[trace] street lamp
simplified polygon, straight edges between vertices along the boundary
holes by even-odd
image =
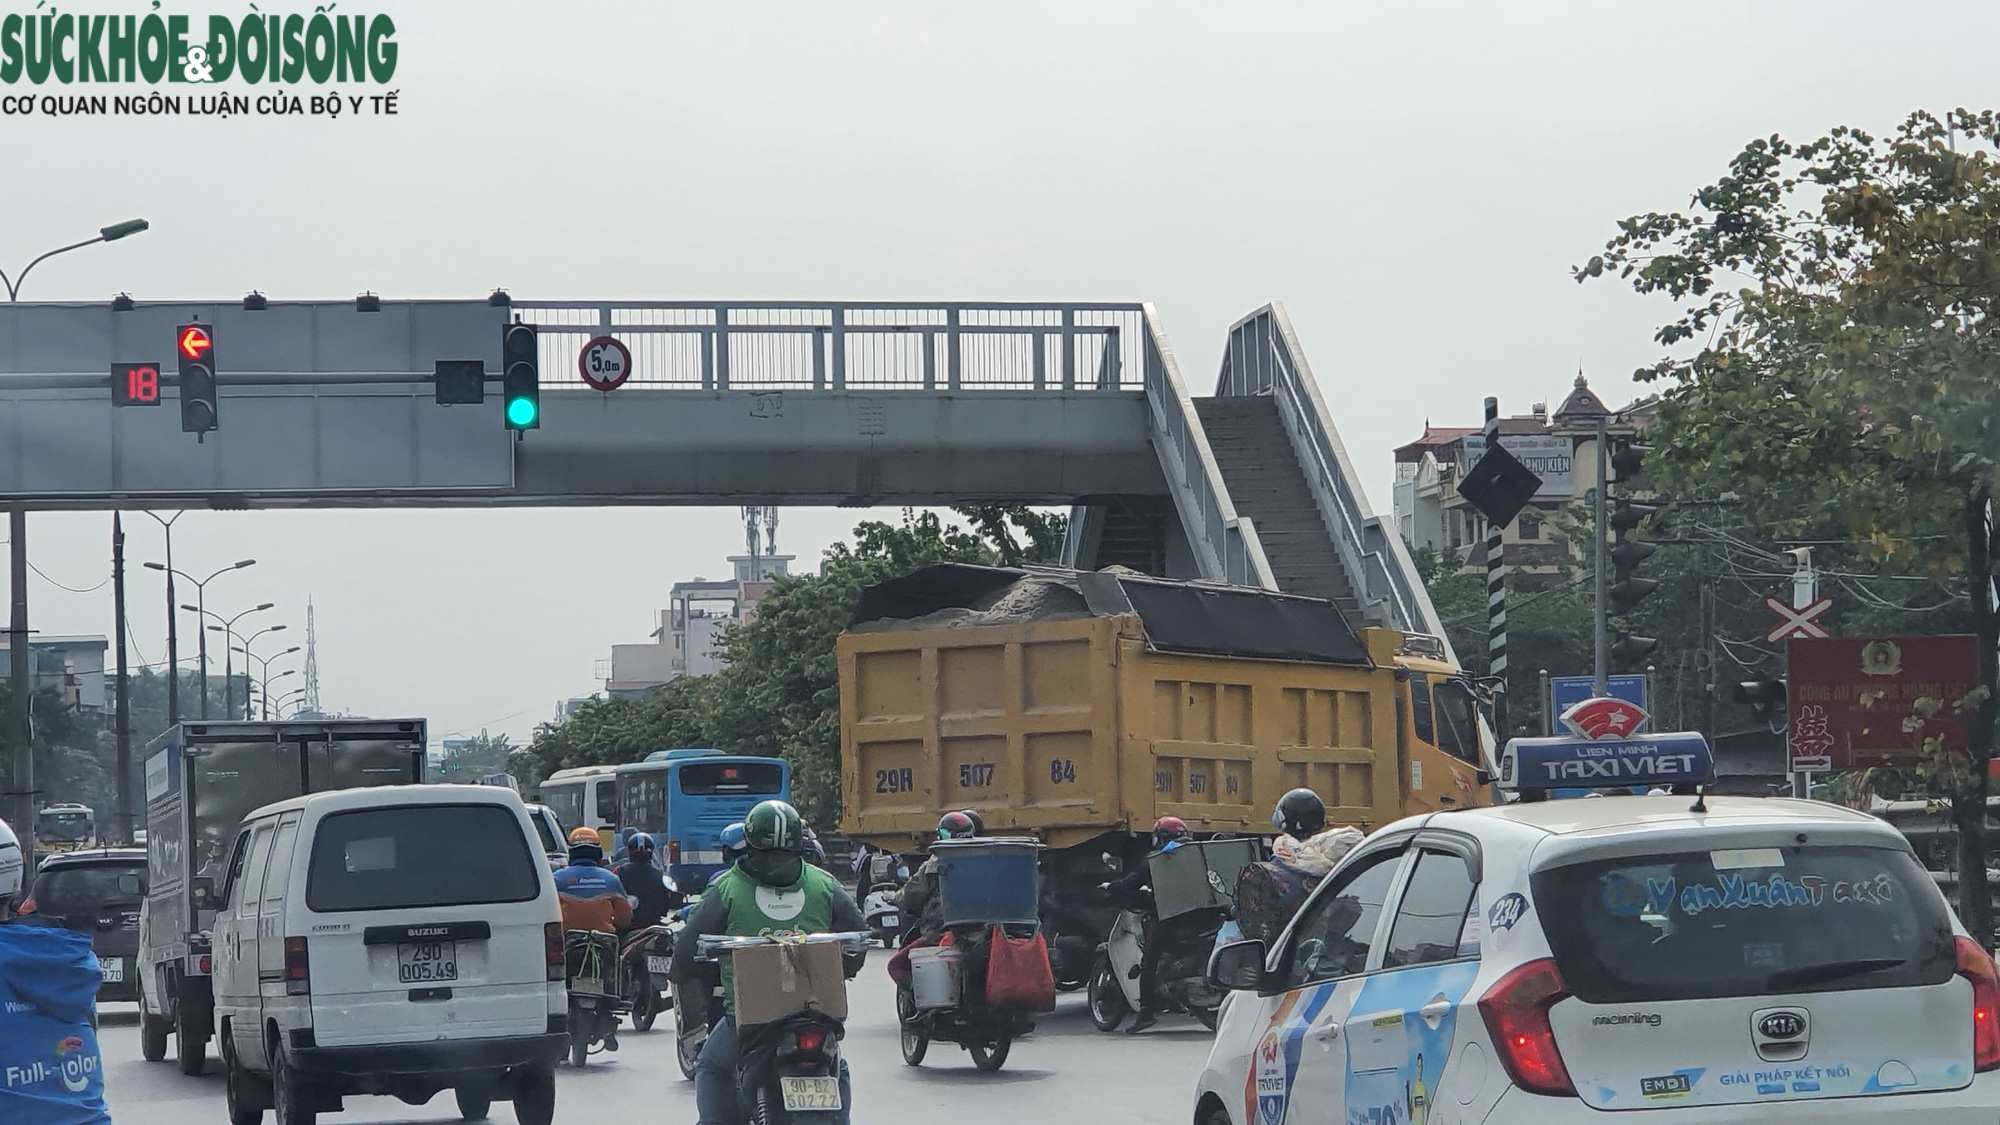
[[[262,679],[259,695],[263,710],[262,718],[267,722],[271,717],[269,711],[270,700],[269,691],[271,682],[300,674],[300,670],[295,668],[286,670]]]
[[[264,633],[282,630],[286,626],[280,625],[260,631],[245,642],[244,646],[235,650],[246,655],[246,671],[248,660],[257,660],[260,667],[260,682],[263,686],[263,719],[268,720],[270,716],[269,711],[268,684],[271,679],[280,677],[272,677],[269,668],[270,663],[285,656],[302,651],[302,646],[294,645],[267,658],[260,658],[250,651],[250,646],[256,638]]]
[[[168,715],[170,725],[179,722],[178,676],[179,671],[172,563],[171,528],[184,512],[178,511],[169,519],[149,510],[144,513],[162,525],[165,544],[166,561],[164,566],[146,562],[147,567],[166,571],[168,618],[167,644],[168,654]]]
[[[302,707],[305,693],[305,687],[298,687],[285,693],[272,703],[272,709],[277,718],[281,720],[285,717],[283,713],[284,707],[296,697]]]
[[[133,219],[100,228],[99,236],[48,251],[30,261],[13,280],[8,279],[4,273],[0,273],[0,282],[5,283],[10,301],[17,301],[19,287],[34,266],[47,259],[56,255],[98,243],[114,241],[149,229],[149,223],[143,219]]]
[[[168,572],[169,634],[170,663],[177,653],[177,635],[173,610],[172,577],[178,576],[193,583],[197,589],[197,604],[193,606],[182,605],[182,609],[205,614],[205,585],[222,574],[255,565],[256,559],[245,559],[219,569],[198,582],[185,572],[172,569],[170,562],[166,565],[150,562],[143,564],[148,568]],[[206,643],[205,631],[199,635],[200,642],[199,659],[199,683],[201,699],[201,718],[208,719],[209,702],[208,697]],[[172,715],[172,721],[178,722],[178,713]],[[177,666],[172,670],[177,678]]]
[[[232,640],[242,640],[234,632],[234,623],[249,614],[273,608],[274,603],[263,603],[240,612],[233,617],[225,618],[218,614],[208,614],[222,625],[208,625],[207,630],[225,633],[225,712],[232,721],[238,717],[234,708],[233,679],[233,649],[228,642]]]

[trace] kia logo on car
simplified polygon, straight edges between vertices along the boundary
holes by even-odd
[[[1789,1040],[1797,1038],[1806,1032],[1806,1020],[1799,1014],[1787,1012],[1778,1012],[1766,1016],[1758,1022],[1758,1033],[1766,1038],[1777,1040]]]

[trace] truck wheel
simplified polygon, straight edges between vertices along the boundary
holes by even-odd
[[[281,1049],[272,1059],[273,1097],[276,1125],[315,1125],[318,1105],[315,1093],[295,1067],[292,1067]]]
[[[462,1120],[475,1121],[486,1119],[489,1115],[492,1100],[489,1089],[483,1086],[459,1086],[454,1091],[455,1098]]]
[[[265,1111],[272,1099],[269,1082],[251,1074],[243,1068],[234,1048],[233,1037],[226,1032],[221,1045],[221,1053],[225,1071],[225,1097],[227,1114],[231,1125],[261,1125]]]
[[[537,1070],[520,1074],[516,1080],[513,1096],[514,1113],[519,1125],[552,1125],[556,1100],[556,1084],[552,1070]]]
[[[1105,1033],[1116,1031],[1128,1013],[1129,1007],[1108,958],[1100,958],[1087,986],[1087,1006],[1094,1026]]]
[[[165,1017],[156,1016],[142,1012],[141,1023],[141,1037],[142,1057],[148,1063],[158,1063],[165,1059],[168,1049],[168,1038],[173,1026]]]
[[[194,1027],[183,1009],[178,1013],[174,1027],[176,1059],[180,1072],[189,1076],[200,1076],[205,1072],[207,1037],[201,1030]]]

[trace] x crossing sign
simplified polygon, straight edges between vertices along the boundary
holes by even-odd
[[[1767,642],[1775,643],[1794,638],[1827,638],[1830,634],[1825,627],[1815,620],[1832,606],[1831,598],[1822,597],[1805,607],[1795,608],[1776,595],[1767,595],[1763,600],[1765,605],[1775,613],[1780,621],[1766,633]]]

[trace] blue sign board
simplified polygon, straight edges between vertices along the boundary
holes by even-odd
[[[1549,724],[1551,729],[1556,729],[1557,718],[1570,707],[1596,695],[1594,678],[1590,676],[1557,676],[1550,679],[1551,710]],[[1648,680],[1644,674],[1610,675],[1607,680],[1608,695],[1631,703],[1647,711]]]
[[[1514,739],[1508,743],[1502,755],[1499,785],[1508,789],[1544,791],[1581,787],[1589,789],[1664,786],[1713,779],[1713,756],[1707,741],[1699,732],[1672,732],[1596,740],[1566,736]]]

